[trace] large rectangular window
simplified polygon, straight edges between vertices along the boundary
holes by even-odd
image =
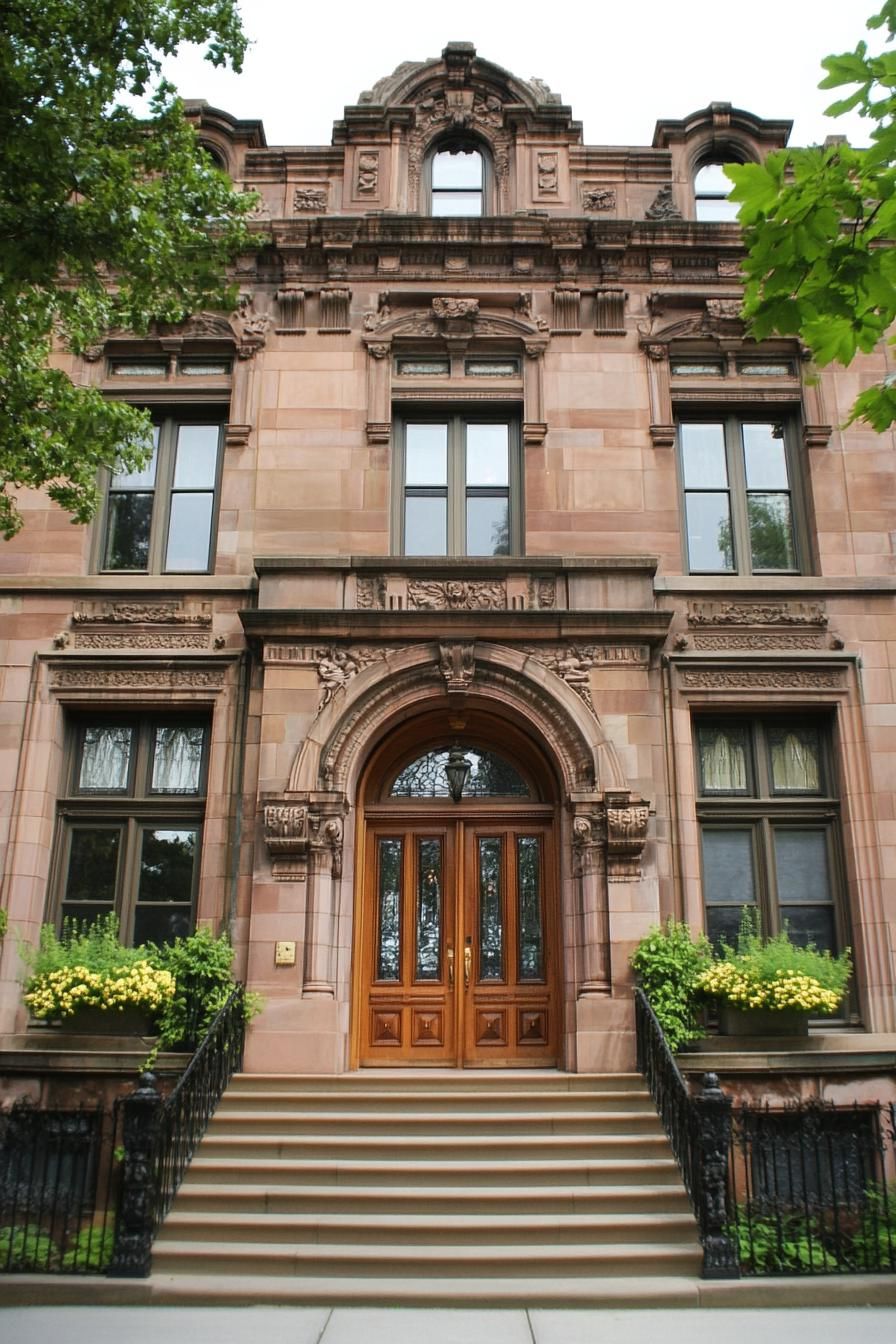
[[[802,570],[801,555],[806,548],[801,539],[799,497],[794,488],[794,453],[788,428],[780,422],[723,416],[712,419],[682,419],[677,426],[687,545],[688,570],[693,573],[794,573]]]
[[[847,943],[840,880],[838,803],[834,787],[829,735],[825,720],[768,717],[753,719],[697,719],[695,727],[703,883],[707,931],[713,941],[735,942],[743,906],[758,910],[762,929],[767,935],[786,928],[795,944],[812,943],[822,950],[838,951]]]
[[[56,885],[58,918],[91,922],[112,911],[118,915],[124,942],[167,941],[192,930],[204,807],[208,724],[192,718],[155,717],[141,718],[124,714],[80,721],[73,726],[67,794],[60,805],[60,830]]]
[[[112,473],[108,487],[99,568],[113,571],[191,573],[208,572],[212,567],[212,548],[216,520],[222,425],[219,418],[187,419],[168,417],[153,425],[153,453],[150,461],[141,471]]]
[[[502,556],[521,552],[519,439],[515,424],[506,419],[456,413],[433,417],[411,417],[399,422],[398,468],[400,480],[397,525],[400,552],[406,555]]]

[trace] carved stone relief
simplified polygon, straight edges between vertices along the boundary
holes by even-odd
[[[304,186],[299,186],[294,189],[293,200],[293,212],[321,212],[325,210],[327,205],[327,189]]]
[[[698,633],[693,638],[693,647],[697,650],[711,651],[734,650],[754,651],[767,650],[795,651],[814,650],[825,648],[828,642],[822,634],[799,634],[795,633],[779,634],[767,631],[741,634],[731,632],[719,633]],[[686,647],[688,642],[685,638],[682,647]]]
[[[680,674],[682,687],[692,689],[733,691],[738,690],[798,690],[805,691],[842,689],[845,684],[845,672],[838,669],[804,669],[783,668],[779,669],[683,669]]]
[[[323,801],[304,798],[299,801],[267,803],[263,810],[264,837],[272,863],[272,872],[275,880],[305,880],[312,860],[323,861],[333,878],[340,878],[342,870],[343,816],[347,805],[342,797]]]
[[[539,195],[557,194],[559,189],[558,174],[559,170],[558,155],[556,151],[538,151],[536,156],[537,176],[537,188]]]
[[[211,639],[209,634],[169,633],[164,632],[115,634],[107,633],[84,633],[76,632],[74,639],[74,647],[80,649],[106,650],[130,648],[148,650],[204,650],[210,647]]]
[[[582,192],[582,202],[584,211],[589,213],[608,212],[616,209],[617,197],[615,188],[585,187]]]
[[[466,692],[472,684],[475,670],[474,645],[470,642],[459,642],[439,645],[439,670],[445,682],[449,695]]]
[[[734,625],[739,626],[769,625],[776,626],[815,626],[823,628],[827,626],[827,616],[822,605],[817,603],[799,602],[693,602],[688,606],[687,621],[690,626]]]
[[[378,192],[379,154],[375,151],[361,151],[357,157],[357,173],[355,189],[357,195],[368,195],[375,196]]]
[[[407,606],[412,610],[506,610],[506,590],[504,581],[420,580],[410,580],[407,586]]]
[[[205,604],[199,609],[184,609],[179,602],[87,602],[80,604],[73,614],[72,621],[74,625],[158,624],[209,628],[213,622],[209,604]]]
[[[651,205],[645,213],[645,218],[652,221],[679,220],[683,218],[682,214],[674,202],[671,184],[665,184],[659,190]]]
[[[54,689],[65,690],[77,689],[105,691],[112,690],[201,690],[218,691],[224,686],[224,668],[205,669],[185,668],[148,669],[138,668],[116,669],[102,668],[64,667],[51,669],[50,684]]]
[[[607,835],[607,868],[609,881],[628,881],[641,878],[641,859],[646,841],[649,816],[649,806],[644,800],[632,795],[627,791],[607,791],[605,796]]]
[[[572,646],[528,646],[524,651],[532,658],[548,668],[557,675],[580,696],[590,709],[594,711],[590,681],[590,670],[600,666],[626,665],[647,667],[649,659],[649,648],[645,645],[600,645]]]
[[[388,608],[414,610],[465,610],[554,609],[557,602],[556,580],[552,577],[529,574],[508,580],[418,580],[399,574],[392,575],[376,574],[357,578],[355,601],[357,609],[384,610]]]
[[[437,297],[432,300],[432,310],[436,317],[443,321],[469,320],[479,315],[479,303],[478,299],[451,297]]]

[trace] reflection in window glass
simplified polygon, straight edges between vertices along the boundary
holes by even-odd
[[[463,797],[484,797],[495,796],[530,797],[528,787],[513,765],[494,753],[465,747],[464,754],[472,766],[463,791]],[[390,793],[391,797],[446,798],[450,796],[445,768],[449,753],[448,747],[427,752],[403,768],[393,783]]]
[[[84,729],[81,746],[80,764],[78,776],[78,788],[83,791],[123,792],[127,788],[131,754],[132,728],[125,726],[99,726],[89,725]]]
[[[111,906],[115,899],[121,832],[119,827],[75,827],[71,832],[67,875],[64,893],[63,917],[91,918],[94,906],[102,913]]]
[[[400,979],[401,894],[403,845],[400,838],[388,839],[380,838],[378,846],[378,918],[376,976],[377,980],[396,981]]]
[[[774,832],[776,876],[782,923],[793,942],[803,946],[812,941],[820,950],[835,951],[833,902],[829,872],[827,834],[823,829],[801,829],[776,826]]]
[[[752,830],[745,828],[723,829],[714,827],[702,829],[703,877],[708,936],[716,946],[723,940],[735,945],[743,906],[755,906],[756,897]]]
[[[180,793],[198,793],[199,789],[204,739],[204,728],[198,725],[176,726],[160,726],[155,727],[151,786],[152,792]]]

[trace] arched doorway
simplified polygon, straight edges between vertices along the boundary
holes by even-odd
[[[430,710],[391,735],[372,756],[362,782],[363,811],[357,850],[354,952],[354,1061],[363,1066],[551,1067],[558,1064],[560,1048],[560,936],[556,835],[557,785],[549,762],[523,731],[489,711],[467,710],[462,717]],[[463,761],[469,767],[454,800],[445,767]]]

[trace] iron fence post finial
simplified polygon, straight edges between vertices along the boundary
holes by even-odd
[[[741,1277],[737,1251],[728,1231],[728,1161],[731,1136],[732,1099],[722,1091],[717,1074],[708,1073],[703,1076],[702,1090],[694,1100],[697,1113],[697,1131],[700,1159],[699,1201],[703,1236],[703,1277],[707,1279],[728,1279]]]

